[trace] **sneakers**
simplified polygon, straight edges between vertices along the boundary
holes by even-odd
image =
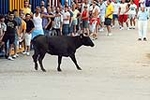
[[[30,53],[28,52],[25,54],[28,56],[30,56]]]
[[[128,29],[135,29],[135,26],[132,26]]]
[[[114,24],[113,26],[112,24],[112,28],[115,28]]]
[[[13,61],[15,60],[10,56],[6,59]]]
[[[21,54],[25,55],[30,56],[30,52],[27,52],[25,51]]]
[[[112,36],[112,33],[107,34],[110,36]]]
[[[124,28],[122,27],[120,27],[120,30],[124,30]]]
[[[135,29],[135,26],[133,26],[132,29]]]
[[[103,32],[104,30],[102,27],[100,30],[99,28],[99,32]]]
[[[16,54],[11,57],[15,58],[20,57],[18,56],[20,55]]]
[[[107,36],[112,36],[112,33],[108,33]]]
[[[24,55],[26,55],[27,52],[25,51],[21,53]]]

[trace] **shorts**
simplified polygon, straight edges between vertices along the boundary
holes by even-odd
[[[40,35],[44,35],[44,33],[43,29],[34,29],[32,33],[32,39],[35,38],[35,37]]]
[[[112,19],[110,18],[105,18],[105,19],[104,25],[108,26],[106,25],[111,25]]]
[[[135,19],[136,14],[129,14],[129,19]]]
[[[2,41],[6,43],[9,41],[9,44],[14,44],[15,40],[15,35],[9,35],[5,34],[3,37]]]
[[[32,35],[27,33],[25,33],[25,44],[26,46],[30,46],[31,42],[31,39]]]
[[[72,25],[77,25],[78,24],[77,20],[73,20],[72,23]]]
[[[119,15],[119,22],[121,22],[122,23],[127,21],[128,17],[128,15]]]
[[[100,21],[103,22],[105,22],[105,15],[101,15],[100,17]]]
[[[97,18],[97,25],[101,24],[100,23],[100,18]]]
[[[91,32],[94,32],[96,28],[97,22],[97,18],[92,18],[91,17],[90,22],[89,28]]]
[[[113,19],[118,19],[118,15],[117,14],[113,14]]]
[[[84,28],[88,28],[89,24],[88,26],[88,20],[83,20],[82,23],[82,27]]]
[[[64,35],[68,35],[69,33],[69,24],[63,24],[62,31],[63,36]]]

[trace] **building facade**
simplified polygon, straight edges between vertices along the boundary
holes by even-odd
[[[24,4],[24,0],[0,0],[0,7],[1,11],[0,9],[0,14],[5,14],[9,11],[12,11],[14,9],[18,9],[18,10],[22,8],[23,8]],[[64,0],[43,0],[44,1],[45,1],[46,5],[49,4],[52,6],[58,6],[59,4],[60,3],[64,1]],[[29,1],[32,6],[32,10],[33,12],[36,6],[40,6],[40,4],[42,0],[33,0],[29,0]]]

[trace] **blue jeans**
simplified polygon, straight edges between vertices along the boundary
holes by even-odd
[[[69,24],[63,24],[62,31],[63,36],[64,35],[68,35],[69,33]]]

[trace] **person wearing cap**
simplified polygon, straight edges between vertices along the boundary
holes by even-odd
[[[85,4],[84,9],[81,14],[82,23],[83,31],[85,34],[86,32],[89,37],[89,32],[88,25],[89,27],[88,23],[89,17],[88,6],[86,5]]]

